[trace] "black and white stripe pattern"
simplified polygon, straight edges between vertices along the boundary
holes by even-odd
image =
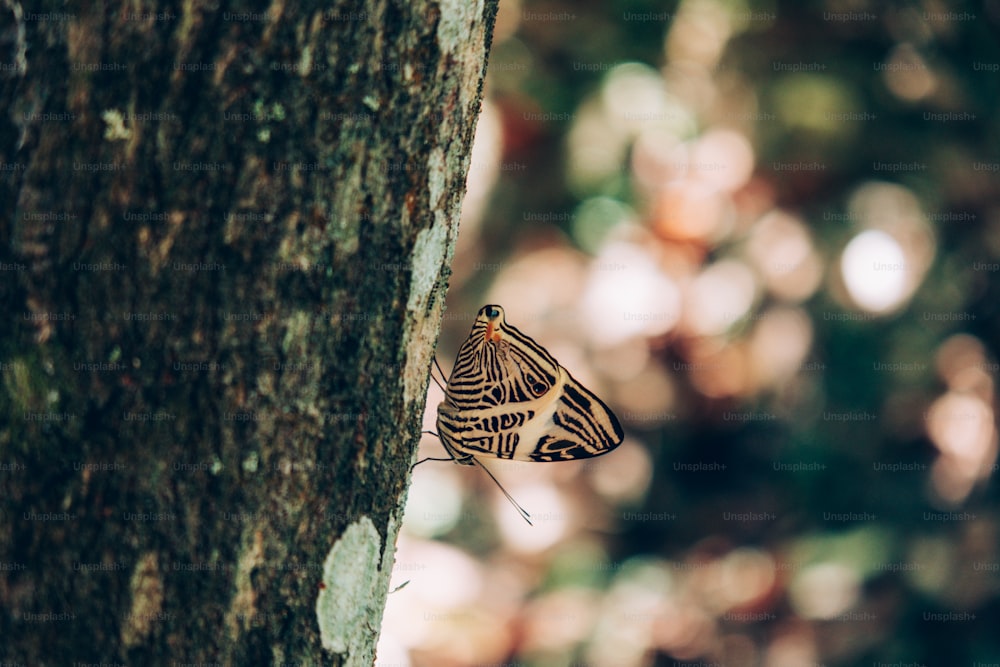
[[[536,342],[505,322],[503,308],[488,304],[480,310],[469,336],[459,352],[445,391],[445,400],[439,405],[437,427],[444,447],[459,463],[471,463],[471,457],[492,457],[530,461],[564,461],[598,456],[612,450],[623,441],[623,431],[612,411],[595,395],[579,383]]]

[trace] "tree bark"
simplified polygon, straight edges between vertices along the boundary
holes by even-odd
[[[40,12],[6,1],[0,15],[1,87],[9,108],[0,129],[0,299],[8,316],[0,330],[0,662],[27,665],[107,664],[371,665],[438,331],[496,7],[494,2],[367,2],[364,7],[276,1],[269,5],[221,10],[212,3],[87,5]]]

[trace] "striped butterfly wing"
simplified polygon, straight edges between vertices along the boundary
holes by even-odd
[[[598,456],[612,450],[623,441],[623,432],[615,415],[599,398],[578,382],[536,342],[505,321],[503,308],[488,304],[480,310],[469,336],[460,350],[446,388],[444,401],[439,405],[437,427],[444,447],[459,463],[471,463],[472,456],[544,462],[573,460]]]

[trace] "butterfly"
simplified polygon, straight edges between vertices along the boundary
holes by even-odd
[[[479,458],[494,458],[538,462],[572,461],[603,455],[620,446],[624,436],[620,423],[610,408],[593,393],[577,381],[539,344],[506,321],[503,307],[487,304],[479,312],[468,337],[459,350],[452,372],[444,389],[445,398],[438,406],[437,430],[442,444],[454,462],[467,465],[478,464],[492,477]],[[504,491],[508,498],[528,520],[526,512]]]

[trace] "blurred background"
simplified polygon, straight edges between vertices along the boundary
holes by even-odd
[[[482,304],[502,304],[509,322],[533,338],[615,410],[627,433],[621,448],[590,461],[544,464],[485,462],[535,521],[528,527],[480,469],[429,462],[415,469],[392,585],[408,584],[389,596],[377,663],[383,667],[523,665],[536,667],[1000,665],[1000,536],[998,528],[996,381],[1000,356],[1000,2],[959,3],[781,2],[527,2],[501,1],[438,358],[447,373]],[[432,385],[424,427],[432,430],[442,393]],[[437,438],[424,436],[420,456],[445,456]]]

